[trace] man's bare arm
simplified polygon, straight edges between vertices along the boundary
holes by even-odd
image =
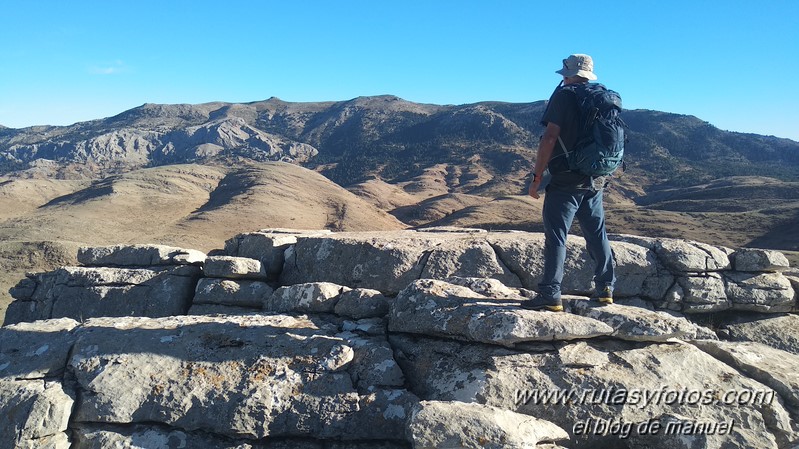
[[[539,145],[534,171],[535,179],[530,185],[528,194],[537,200],[540,196],[538,190],[545,170],[551,158],[560,133],[560,126],[549,121]]]

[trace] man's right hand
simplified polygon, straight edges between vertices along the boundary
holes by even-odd
[[[536,157],[536,161],[533,171],[536,175],[530,185],[528,194],[535,199],[541,198],[538,191],[543,178],[543,173],[549,162],[553,154],[554,148],[560,134],[560,126],[554,123],[549,122],[546,127],[544,134],[541,139]]]
[[[529,189],[528,194],[535,199],[539,199],[540,198],[540,194],[538,192],[541,183],[542,177],[536,176],[534,176],[534,178],[530,185]]]

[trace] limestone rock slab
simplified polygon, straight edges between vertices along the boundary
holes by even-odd
[[[77,321],[67,318],[60,319],[22,323],[0,327],[0,378],[13,379],[33,379],[62,376],[66,367],[68,355],[76,338],[74,331],[78,325]]]
[[[795,293],[789,280],[780,273],[758,273],[730,272],[725,275],[726,282],[726,295],[732,303],[732,309],[761,312],[788,312],[792,310],[795,304]]]
[[[488,240],[495,249],[502,261],[515,273],[519,276],[522,286],[527,289],[536,290],[543,274],[544,262],[543,252],[545,240],[543,234],[535,233],[512,233],[504,234],[489,235]],[[576,236],[570,236],[567,242],[567,256],[564,266],[564,277],[562,289],[565,294],[586,294],[592,290],[593,269],[584,263],[588,256],[584,246],[584,240]]]
[[[0,378],[0,449],[31,449],[45,447],[57,449],[68,449],[70,445],[66,433],[74,400],[73,396],[65,391],[61,383],[53,381],[33,380],[14,381]]]
[[[198,281],[193,301],[193,305],[204,304],[208,304],[225,305],[239,307],[248,307],[260,309],[265,301],[273,294],[274,290],[267,284],[261,281],[203,278]]]
[[[670,276],[659,264],[655,252],[643,246],[626,242],[611,242],[617,279],[614,291],[614,295],[618,297],[643,297],[653,299],[659,299],[664,296],[668,287],[664,285],[664,279],[668,282]],[[591,266],[592,262],[590,257],[586,257],[586,264]]]
[[[496,279],[488,278],[481,278],[452,276],[443,280],[451,284],[465,287],[478,294],[488,297],[498,299],[513,299],[524,300],[535,294],[534,292],[524,289],[511,288]]]
[[[403,373],[394,358],[392,349],[385,336],[363,336],[351,331],[346,331],[335,335],[344,340],[355,351],[350,371],[353,379],[360,391],[365,391],[370,387],[402,387],[405,381]]]
[[[306,237],[299,239],[297,243],[286,250],[286,258],[280,280],[281,285],[290,285],[311,282],[328,282],[355,288],[368,288],[378,290],[387,295],[395,295],[411,281],[420,278],[424,265],[424,259],[435,238],[411,239],[409,234],[395,233],[339,233],[329,237]]]
[[[540,441],[549,442],[568,439],[568,433],[553,423],[510,411],[475,403],[467,403],[447,401],[422,401],[417,406],[408,422],[407,432],[413,444],[414,449],[464,448],[469,449],[521,449],[535,446]]]
[[[389,299],[377,290],[360,288],[345,291],[341,294],[338,301],[335,306],[334,310],[336,314],[357,319],[377,317],[383,317],[387,315],[389,308]]]
[[[206,277],[215,278],[266,280],[267,276],[266,271],[261,261],[255,259],[249,258],[229,256],[208,256],[203,265],[203,272]]]
[[[96,318],[85,322],[69,363],[82,399],[72,419],[78,423],[158,423],[192,432],[200,430],[231,438],[298,437],[324,439],[374,439],[376,428],[388,435],[401,435],[406,416],[416,397],[405,392],[374,391],[371,399],[355,391],[349,371],[354,358],[354,350],[332,330],[306,317],[248,315],[244,316],[188,316],[161,318]]]
[[[256,232],[240,234],[226,241],[224,251],[225,255],[250,258],[261,261],[269,278],[273,280],[278,278],[283,268],[285,251],[290,247],[295,244],[300,236],[328,235],[332,232],[328,230],[320,230],[316,231],[281,229],[266,229]]]
[[[799,359],[799,355],[794,354],[754,342],[732,342],[699,340],[693,343],[699,348],[738,369],[775,390],[786,402],[794,407],[799,407]]]
[[[728,255],[723,249],[700,242],[664,238],[656,240],[655,251],[665,267],[676,273],[700,273],[727,270],[731,268],[731,263]]]
[[[261,312],[260,308],[231,306],[215,304],[193,304],[188,310],[187,315],[248,315]]]
[[[665,276],[670,276],[659,264],[654,250],[631,242],[613,241],[611,245],[616,265],[617,283],[615,291],[617,296],[641,296],[653,299],[661,299],[671,284],[667,279],[665,286],[660,280]],[[524,288],[536,290],[543,274],[544,262],[543,251],[545,238],[541,233],[513,233],[509,234],[491,233],[487,238],[501,259],[512,271],[518,275]],[[593,262],[585,247],[585,241],[582,237],[570,235],[567,244],[567,256],[564,266],[564,277],[562,289],[565,294],[589,296],[594,290],[593,280],[594,270]]]
[[[768,392],[773,390],[766,385],[741,375],[739,371],[689,344],[645,344],[612,340],[591,340],[562,345],[557,351],[527,352],[493,346],[473,344],[407,335],[391,335],[390,340],[395,350],[395,356],[413,390],[423,400],[478,402],[553,422],[570,434],[569,448],[578,449],[601,447],[623,447],[624,439],[617,434],[578,431],[590,419],[592,423],[605,422],[639,423],[671,412],[699,422],[723,422],[732,420],[738,423],[730,435],[709,435],[708,447],[722,448],[783,447],[798,437],[792,427],[790,414],[780,401],[730,405],[720,400],[726,392]],[[699,396],[681,400],[666,397],[694,389]],[[707,394],[707,404],[696,404]]]
[[[782,252],[771,250],[751,248],[742,248],[735,251],[731,256],[735,271],[752,272],[780,272],[789,269],[790,265],[788,259]]]
[[[791,275],[786,275],[786,278],[790,281],[791,285],[794,290],[795,294],[795,303],[794,307],[793,312],[799,312],[799,273],[795,273]]]
[[[438,246],[431,249],[420,278],[429,279],[444,279],[454,276],[460,277],[493,278],[508,286],[515,287],[522,287],[521,280],[500,261],[491,245],[482,238],[466,238],[460,239],[445,240]]]
[[[513,270],[505,265],[483,233],[457,232],[440,232],[393,231],[365,233],[338,233],[325,237],[300,237],[296,244],[286,249],[286,260],[280,282],[285,285],[308,282],[325,281],[356,288],[366,288],[378,290],[389,296],[395,295],[411,281],[421,278],[432,278],[441,279],[452,276],[496,278],[507,284],[520,286],[521,282]]]
[[[760,314],[753,314],[741,318],[733,322],[725,324],[722,329],[727,339],[738,341],[750,341],[759,343],[799,355],[799,315],[793,314],[770,315]]]
[[[520,342],[537,341],[568,340],[608,335],[614,331],[611,327],[595,320],[570,314],[528,311],[518,307],[518,299],[503,300],[486,297],[467,288],[442,281],[423,279],[414,282],[401,292],[391,303],[388,320],[390,331],[438,336],[510,346]]]
[[[614,330],[612,336],[626,340],[639,341],[662,342],[673,338],[684,339],[695,339],[697,334],[697,327],[683,317],[678,317],[668,312],[648,310],[646,308],[615,303],[606,305],[594,301],[582,300],[569,300],[567,304],[573,313],[600,321],[608,325]]]
[[[732,419],[720,422],[712,421],[699,421],[687,416],[674,413],[668,413],[656,416],[647,421],[639,423],[632,423],[630,436],[624,439],[630,447],[674,449],[706,449],[710,448],[719,449],[730,447],[745,447],[749,442],[760,441],[769,445],[762,437],[756,434],[757,430],[750,429],[742,425],[736,426],[736,421]],[[658,425],[656,433],[651,430],[654,423]],[[639,426],[644,431],[639,432]]]
[[[113,448],[158,449],[408,449],[407,443],[388,440],[354,441],[319,440],[304,438],[292,438],[270,439],[260,442],[254,442],[250,440],[224,438],[201,432],[186,432],[182,430],[140,425],[134,426],[91,426],[83,425],[73,431],[75,440],[71,449],[104,449]]]
[[[63,267],[51,272],[36,275],[37,288],[29,300],[13,301],[6,316],[6,324],[46,319],[66,317],[80,320],[92,317],[109,316],[148,316],[152,317],[185,314],[189,307],[201,269],[195,266],[156,266],[147,268],[73,267]]]
[[[263,309],[270,312],[298,312],[333,313],[337,302],[341,294],[350,288],[328,282],[311,282],[280,287],[265,301]]]
[[[368,318],[355,321],[345,320],[341,325],[341,329],[346,332],[356,332],[368,335],[380,335],[384,336],[387,335],[387,328],[385,320],[380,318]]]
[[[669,309],[681,310],[685,313],[700,313],[720,311],[730,309],[733,305],[727,297],[726,288],[722,275],[715,273],[708,273],[701,276],[682,276],[677,278],[675,283],[666,295],[665,303]]]
[[[71,449],[143,448],[150,449],[188,449],[192,448],[203,449],[323,449],[323,443],[306,439],[298,439],[280,440],[263,443],[259,443],[241,439],[229,439],[201,432],[188,432],[178,429],[144,425],[125,426],[105,425],[92,425],[82,424],[73,431],[75,441]]]
[[[206,254],[196,250],[179,248],[162,245],[114,245],[98,247],[80,247],[77,257],[79,263],[86,266],[145,267],[164,265],[200,265],[206,260]]]

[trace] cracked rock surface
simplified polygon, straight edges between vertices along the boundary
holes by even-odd
[[[113,447],[255,449],[544,448],[795,448],[799,443],[799,418],[796,292],[780,254],[766,250],[717,248],[698,242],[614,235],[612,244],[619,277],[614,305],[590,301],[592,268],[582,240],[571,236],[564,285],[566,313],[537,312],[520,307],[535,295],[543,264],[543,236],[531,233],[446,230],[347,233],[318,231],[266,230],[235,236],[211,258],[193,250],[146,245],[81,248],[82,265],[31,275],[12,290],[15,300],[0,331],[0,448],[95,449]]]

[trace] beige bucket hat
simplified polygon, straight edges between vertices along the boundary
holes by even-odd
[[[596,80],[597,78],[593,71],[593,60],[589,55],[583,54],[571,54],[568,58],[563,60],[563,68],[555,72],[567,77],[574,76],[579,76],[591,80]]]

